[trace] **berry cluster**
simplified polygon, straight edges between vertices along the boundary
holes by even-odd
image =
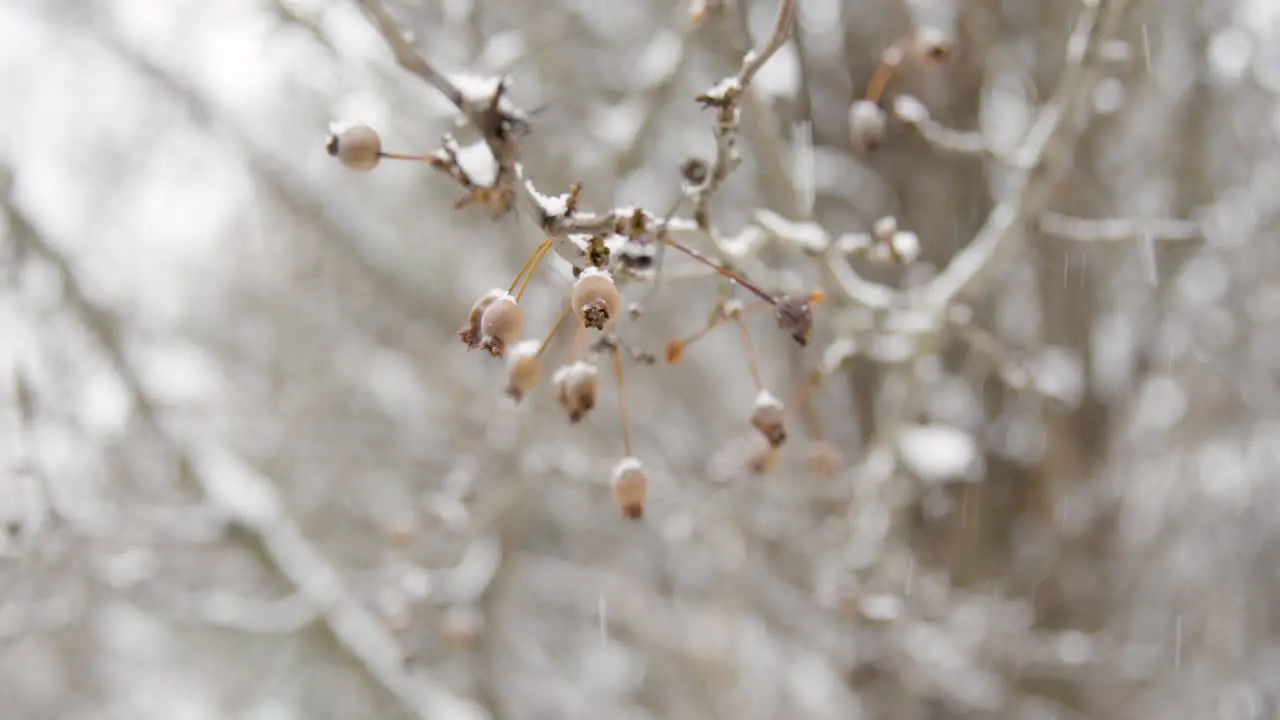
[[[645,211],[616,211],[576,226],[579,186],[558,198],[543,198],[521,183],[506,120],[515,117],[505,106],[504,83],[498,83],[486,102],[483,93],[474,98],[446,81],[408,47],[377,4],[370,9],[403,64],[446,93],[483,133],[486,152],[496,161],[496,177],[486,182],[462,162],[466,151],[449,135],[436,153],[418,155],[386,152],[376,130],[360,123],[333,127],[325,150],[352,171],[368,172],[388,158],[423,162],[457,180],[470,194],[458,204],[486,203],[500,213],[509,211],[522,189],[534,195],[534,214],[548,237],[535,248],[508,286],[493,288],[476,300],[457,335],[468,350],[478,350],[506,364],[505,396],[519,403],[536,387],[542,375],[541,358],[566,320],[574,326],[570,357],[549,376],[554,397],[570,425],[582,422],[596,406],[598,375],[595,359],[609,357],[618,390],[624,451],[612,474],[614,500],[625,517],[635,519],[643,516],[647,482],[645,467],[633,454],[628,425],[622,355],[626,348],[615,329],[625,312],[622,285],[637,279],[660,282],[660,253],[671,248],[708,267],[726,283],[705,325],[691,336],[669,342],[663,355],[667,364],[677,363],[690,345],[722,324],[736,324],[757,394],[749,422],[759,443],[749,454],[747,466],[760,473],[775,467],[787,438],[787,405],[764,386],[744,315],[771,310],[779,328],[800,345],[808,344],[813,324],[813,307],[824,299],[820,290],[802,296],[772,295],[729,268],[674,240],[669,230],[670,215],[661,222]],[[760,51],[745,56],[742,70],[697,99],[717,111],[715,162],[689,161],[680,168],[697,227],[708,232],[707,205],[712,194],[737,164],[736,139],[739,105],[746,87],[767,57],[785,41],[795,3],[782,2],[772,35]],[[951,47],[940,33],[925,28],[887,48],[863,98],[854,102],[848,115],[855,145],[868,151],[879,147],[886,137],[886,114],[879,104],[887,84],[905,60],[931,67],[949,58]],[[542,339],[526,339],[521,300],[537,268],[553,250],[573,266],[574,281],[562,314]],[[885,217],[860,246],[841,249],[873,258],[910,262],[919,252],[919,239]],[[818,371],[801,386],[798,403],[814,442],[809,458],[815,473],[832,474],[840,464],[840,452],[824,440],[809,397],[825,373]],[[732,287],[746,290],[757,299],[749,304],[733,298]],[[654,362],[652,355],[630,351],[636,360]]]

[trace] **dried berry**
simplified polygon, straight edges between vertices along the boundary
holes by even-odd
[[[620,314],[622,298],[609,272],[593,267],[587,267],[576,279],[571,295],[571,304],[576,314],[585,327],[601,330]]]
[[[579,423],[595,406],[597,391],[597,380],[598,372],[596,366],[579,361],[572,364],[560,367],[554,374],[552,379],[557,403],[564,409],[571,424]]]
[[[755,407],[751,416],[751,423],[765,438],[773,448],[779,447],[785,443],[787,436],[785,425],[785,412],[783,403],[766,390],[761,390],[756,399]]]
[[[382,155],[380,137],[376,130],[364,124],[354,124],[330,134],[326,141],[326,150],[330,156],[336,157],[343,165],[349,169],[362,172],[371,170],[379,164]]]
[[[874,151],[880,148],[885,141],[887,129],[887,117],[885,111],[877,104],[869,100],[859,99],[853,103],[849,111],[849,123],[851,140],[855,148],[864,152]]]
[[[811,334],[813,318],[812,308],[808,297],[784,296],[778,300],[775,309],[775,315],[779,328],[786,332],[790,333],[793,339],[802,346],[807,345]]]
[[[493,357],[501,357],[505,354],[506,348],[518,342],[523,330],[523,319],[522,312],[514,297],[507,292],[493,300],[483,312],[481,317],[480,330],[481,337],[480,346],[489,352]]]
[[[625,457],[617,462],[614,467],[611,480],[612,493],[615,503],[626,519],[639,519],[643,516],[647,490],[647,478],[642,464],[636,457]]]
[[[690,186],[697,187],[703,185],[707,180],[709,176],[709,169],[706,162],[697,158],[691,158],[682,164],[680,169],[682,177]]]
[[[507,353],[507,380],[506,395],[516,402],[521,402],[526,394],[536,385],[540,370],[539,353],[541,342],[530,340],[526,340],[515,344]]]
[[[491,290],[474,303],[469,313],[467,323],[460,328],[457,334],[470,351],[480,347],[481,337],[481,320],[484,312],[494,300],[507,294],[505,289],[496,288]]]

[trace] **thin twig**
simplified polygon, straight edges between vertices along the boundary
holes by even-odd
[[[1077,218],[1055,213],[1046,213],[1041,216],[1039,228],[1044,233],[1079,242],[1116,242],[1146,238],[1171,241],[1191,241],[1203,238],[1203,230],[1199,222],[1191,220],[1118,218],[1096,219]]]
[[[1093,89],[1102,75],[1096,61],[1102,43],[1117,31],[1130,0],[1085,0],[1075,31],[1068,40],[1068,55],[1058,88],[1039,112],[1014,157],[1017,167],[1023,168],[1013,180],[1007,194],[991,211],[986,222],[969,245],[952,259],[948,266],[925,287],[920,296],[924,308],[939,318],[957,301],[979,289],[984,278],[992,276],[1023,237],[1028,223],[1036,217],[1050,198],[1056,181],[1070,168],[1068,154],[1083,129],[1075,119],[1091,99]]]
[[[716,120],[714,131],[716,147],[715,158],[705,180],[693,190],[694,204],[694,217],[700,228],[709,229],[709,205],[712,197],[742,161],[736,144],[739,131],[741,102],[755,76],[767,62],[788,40],[798,0],[780,0],[777,13],[769,36],[759,49],[749,50],[744,56],[739,73],[722,80],[697,98],[705,105],[716,109]]]
[[[408,709],[421,717],[485,717],[473,704],[454,695],[447,687],[424,673],[406,670],[397,641],[344,584],[336,571],[302,533],[284,509],[272,483],[247,469],[245,464],[220,447],[183,438],[165,419],[129,360],[124,345],[108,313],[90,300],[69,260],[43,237],[33,222],[7,197],[2,202],[17,239],[60,273],[64,293],[74,316],[86,329],[125,388],[140,419],[163,444],[176,467],[190,468],[199,487],[211,501],[240,510],[235,516],[283,576],[289,580],[323,617],[341,646]]]

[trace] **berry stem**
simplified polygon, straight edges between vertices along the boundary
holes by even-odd
[[[825,438],[825,428],[821,415],[813,401],[814,391],[825,381],[825,375],[820,369],[814,368],[802,381],[796,389],[793,401],[794,406],[801,408],[803,420],[812,440],[821,440]]]
[[[508,294],[514,294],[518,285],[525,274],[530,270],[530,266],[542,251],[544,246],[550,247],[551,242],[549,239],[543,241],[527,258],[511,283],[508,290]]]
[[[621,422],[621,427],[625,456],[632,457],[632,449],[629,426],[627,415],[627,401],[620,350],[615,349],[612,354],[612,363],[618,389],[618,399]]]
[[[530,258],[532,262],[527,264],[527,269],[525,272],[523,282],[518,293],[515,295],[518,303],[528,286],[534,272],[552,248],[552,241],[548,239],[541,243]]]
[[[544,338],[534,357],[540,357],[549,346],[556,333],[570,313],[570,308],[566,307],[562,312],[547,334]]]
[[[750,373],[757,392],[763,390],[763,385],[759,371],[758,362],[753,344],[751,340],[749,331],[744,320],[740,316],[736,318],[736,322],[739,328],[741,340],[747,359]]]
[[[865,100],[875,103],[879,101],[887,85],[895,74],[903,53],[897,42],[885,51],[870,80],[864,96]]]
[[[776,305],[776,299],[738,274],[719,264],[697,251],[681,244],[668,237],[663,237],[664,244],[677,250],[692,258],[698,262],[711,268],[721,275],[735,282],[754,294],[772,306]]]
[[[432,163],[436,160],[433,157],[428,155],[408,154],[402,153],[380,152],[379,156],[385,159],[402,160],[424,162]]]

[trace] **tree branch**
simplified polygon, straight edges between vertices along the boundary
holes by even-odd
[[[1056,183],[1071,166],[1065,155],[1070,152],[1083,129],[1074,119],[1084,110],[1100,77],[1098,65],[1102,43],[1117,31],[1130,0],[1085,0],[1076,28],[1069,39],[1066,64],[1056,91],[1039,112],[1014,157],[1019,171],[1006,195],[991,211],[986,222],[969,245],[955,256],[947,267],[924,288],[920,295],[922,306],[936,318],[942,316],[953,303],[980,290],[984,280],[997,272],[1025,234],[1028,225],[1044,208]]]
[[[284,508],[271,482],[250,470],[245,463],[214,444],[186,438],[165,420],[133,367],[110,317],[87,296],[69,260],[43,237],[34,224],[7,196],[0,198],[17,240],[58,271],[72,312],[89,333],[124,386],[140,418],[172,454],[177,466],[189,468],[202,493],[248,529],[265,555],[325,621],[341,646],[364,666],[369,674],[411,711],[424,718],[482,718],[486,715],[471,703],[455,696],[446,686],[422,672],[411,672],[404,667],[403,655],[394,637],[343,583],[338,573],[310,542]]]

